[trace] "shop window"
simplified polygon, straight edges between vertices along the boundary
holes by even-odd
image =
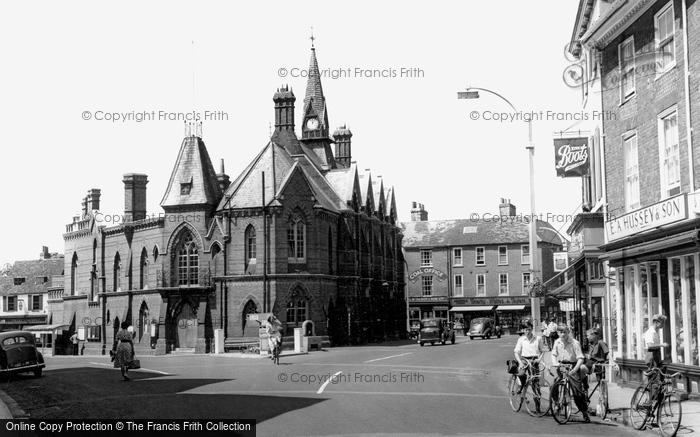
[[[670,301],[672,302],[672,313],[670,314],[671,344],[672,362],[690,365],[698,365],[698,318],[696,289],[695,284],[698,279],[697,274],[698,255],[694,254],[668,260]]]

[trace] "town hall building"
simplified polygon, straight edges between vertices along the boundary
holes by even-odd
[[[161,202],[162,212],[146,214],[148,176],[128,172],[124,177],[125,222],[115,226],[100,225],[100,189],[90,189],[83,200],[82,217],[75,217],[65,230],[65,288],[53,291],[48,300],[53,323],[64,323],[83,337],[85,354],[103,354],[110,349],[121,322],[128,321],[133,327],[137,354],[163,354],[184,350],[197,353],[213,352],[214,330],[221,329],[227,341],[257,338],[260,327],[256,320],[271,312],[281,321],[286,335],[303,325],[310,335],[327,336],[334,345],[396,337],[406,329],[404,269],[401,228],[398,221],[393,187],[366,171],[359,171],[352,157],[351,131],[343,126],[332,132],[314,47],[301,112],[301,137],[296,135],[295,94],[285,85],[273,95],[275,132],[256,157],[232,180],[225,173],[222,159],[217,173],[201,136],[201,123],[189,124]]]

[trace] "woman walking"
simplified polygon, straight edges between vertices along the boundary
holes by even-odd
[[[129,323],[125,321],[121,323],[121,329],[117,334],[115,338],[115,343],[117,343],[115,355],[114,366],[116,368],[121,368],[122,378],[123,381],[130,380],[128,373],[129,366],[133,360],[134,352],[131,333],[128,331]]]

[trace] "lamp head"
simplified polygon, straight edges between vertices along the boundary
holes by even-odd
[[[477,99],[480,97],[478,91],[469,91],[469,89],[467,89],[467,91],[462,92],[458,92],[458,99]]]

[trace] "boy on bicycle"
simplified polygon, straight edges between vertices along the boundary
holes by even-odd
[[[584,422],[590,422],[590,418],[587,409],[587,394],[582,388],[583,370],[584,356],[579,342],[571,336],[569,325],[562,323],[557,326],[557,333],[559,337],[554,344],[552,352],[552,359],[553,365],[566,364],[574,365],[569,372],[569,378],[574,393],[573,397],[576,405],[583,415]],[[559,369],[560,379],[562,370]]]
[[[520,393],[526,381],[526,371],[528,366],[525,360],[529,361],[531,366],[535,369],[538,362],[541,361],[546,350],[541,337],[533,335],[533,325],[532,321],[528,319],[521,324],[525,334],[518,339],[514,352],[515,357],[519,364],[518,375],[520,382],[520,388],[517,393]]]
[[[659,332],[663,327],[667,319],[666,315],[657,314],[652,317],[652,325],[644,334],[644,347],[646,351],[645,360],[649,371],[653,368],[657,368],[662,367],[661,350],[669,346],[666,342],[661,343]],[[654,383],[652,386],[652,390],[650,399],[655,399],[658,392],[658,384]],[[660,382],[662,379],[658,373],[652,373],[649,379],[653,382]]]

